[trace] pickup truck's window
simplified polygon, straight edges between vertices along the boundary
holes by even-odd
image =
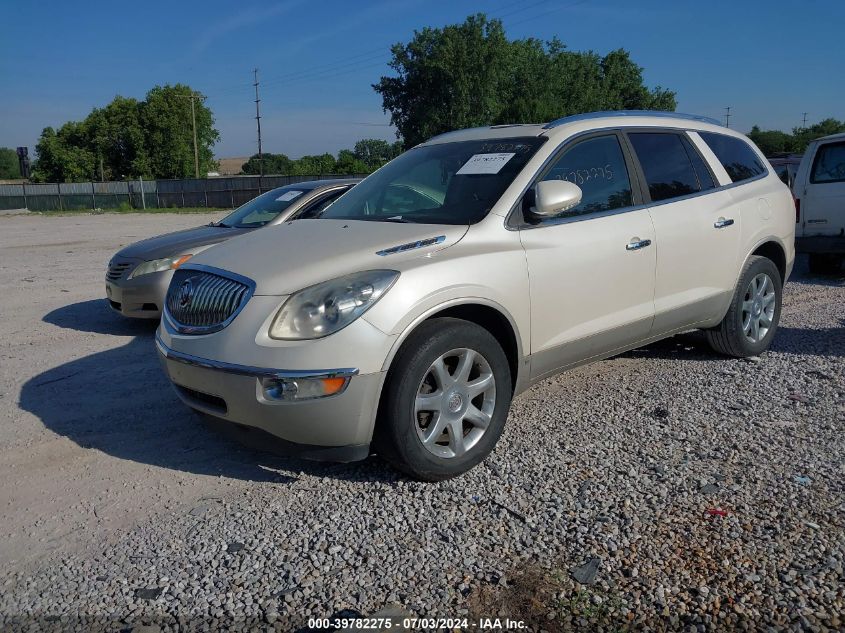
[[[700,136],[714,153],[734,183],[753,178],[766,173],[767,170],[762,160],[745,141],[737,138],[716,133],[706,132],[699,132]]]
[[[624,158],[618,139],[615,135],[607,135],[584,140],[564,152],[542,180],[567,180],[579,186],[582,191],[582,200],[578,206],[564,213],[559,217],[569,217],[625,207],[632,204],[631,184]]]
[[[652,202],[662,201],[695,193],[701,190],[698,178],[688,153],[679,134],[658,132],[656,133],[632,133],[628,135],[642,167]]]
[[[819,183],[840,182],[845,181],[845,142],[839,143],[830,143],[822,145],[818,148],[811,173],[811,183]]]
[[[440,224],[472,224],[484,218],[545,139],[541,137],[518,137],[449,142],[418,147],[406,152],[361,182],[325,210],[319,217],[323,219],[333,219]]]

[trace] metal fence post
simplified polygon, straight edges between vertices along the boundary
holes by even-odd
[[[57,189],[59,206],[59,210],[63,212],[63,205],[61,187],[61,183],[57,183]]]
[[[93,181],[92,180],[91,185],[92,207],[92,211],[96,209],[95,185]]]
[[[24,203],[24,208],[28,210],[28,204],[26,190],[26,182],[24,182],[23,184],[22,182],[22,187]]]
[[[146,210],[145,198],[144,185],[142,176],[139,175],[139,181],[141,189],[141,193],[142,209]]]

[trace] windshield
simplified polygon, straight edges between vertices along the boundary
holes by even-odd
[[[217,226],[240,228],[256,228],[261,227],[273,220],[283,211],[306,193],[306,189],[293,185],[275,189],[260,195],[238,208],[219,222]]]
[[[544,140],[544,136],[485,140],[464,141],[417,147],[403,154],[356,186],[326,209],[320,218],[441,224],[472,224],[483,219]]]

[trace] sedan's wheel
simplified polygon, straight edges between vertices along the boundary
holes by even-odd
[[[757,355],[768,348],[774,336],[780,318],[782,287],[781,276],[775,264],[766,257],[752,256],[746,265],[740,278],[730,306],[721,323],[716,327],[706,331],[708,341],[715,351],[730,356],[741,357]]]
[[[465,472],[484,459],[495,445],[502,431],[510,403],[512,388],[509,364],[501,346],[488,331],[474,324],[454,318],[440,318],[425,322],[404,343],[393,362],[385,384],[374,441],[376,450],[395,466],[416,478],[431,481],[446,479]]]

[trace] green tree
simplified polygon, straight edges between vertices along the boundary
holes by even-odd
[[[264,167],[263,172],[266,175],[287,175],[291,173],[291,169],[293,162],[289,157],[283,154],[263,153],[262,158]],[[261,173],[260,163],[258,154],[253,154],[246,163],[244,163],[241,169],[244,174],[257,175]]]
[[[339,152],[335,166],[335,172],[339,174],[344,174],[348,175],[370,173],[373,169],[364,161],[357,157],[356,152],[348,149],[344,149]]]
[[[213,115],[203,102],[203,97],[184,84],[172,86],[157,86],[148,92],[144,101],[118,96],[103,108],[96,108],[81,122],[68,122],[59,129],[45,128],[37,145],[37,157],[32,178],[44,181],[69,181],[94,179],[175,178],[194,176],[194,152],[190,97],[194,94],[200,174],[217,169],[211,148],[220,136],[214,127]]]
[[[186,85],[178,84],[172,86],[156,86],[147,93],[145,101],[140,104],[140,117],[145,134],[146,145],[149,149],[149,169],[157,178],[185,178],[194,176],[194,157],[191,106],[191,95],[194,99],[199,162],[199,173],[203,175],[218,168],[213,156],[212,147],[219,139],[211,110],[203,104],[204,97]]]
[[[19,159],[15,150],[10,148],[0,147],[0,179],[17,179],[21,178]]]
[[[613,51],[604,57],[592,52],[571,52],[557,39],[544,43],[536,39],[508,40],[501,21],[479,14],[466,18],[464,23],[438,29],[426,28],[416,32],[409,43],[393,45],[390,66],[398,76],[384,77],[372,87],[382,96],[383,106],[407,148],[442,132],[468,127],[518,122],[543,121],[585,111],[623,109],[652,109],[675,110],[675,94],[661,88],[649,89],[643,85],[642,70],[624,50]]]
[[[804,128],[793,128],[794,146],[794,151],[799,152],[805,151],[807,144],[811,141],[824,136],[845,132],[845,121],[840,121],[833,118],[827,118],[814,125]]]
[[[762,130],[758,125],[754,125],[748,136],[760,149],[766,156],[770,157],[779,153],[803,153],[810,141],[829,135],[845,132],[845,122],[832,118],[828,118],[820,122],[805,128],[799,127],[793,128],[792,133],[775,130]]]
[[[352,152],[354,158],[361,162],[366,168],[361,173],[375,170],[399,155],[403,150],[401,142],[388,143],[390,142],[378,139],[362,139],[356,143]],[[339,155],[338,160],[342,160]]]
[[[312,156],[308,154],[293,162],[291,170],[291,175],[320,175],[336,173],[336,160],[330,153]]]

